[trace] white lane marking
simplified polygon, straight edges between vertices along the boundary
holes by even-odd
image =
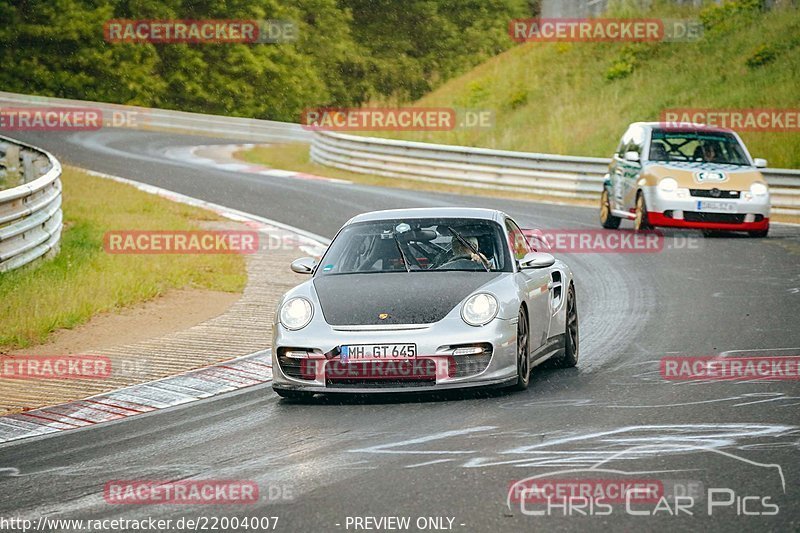
[[[708,423],[704,424],[628,426],[582,434],[562,432],[553,436],[530,433],[508,432],[502,433],[519,439],[536,440],[538,443],[514,447],[487,455],[461,459],[464,455],[481,453],[473,449],[418,450],[408,448],[414,445],[497,429],[490,426],[486,426],[447,431],[415,438],[351,450],[347,452],[382,454],[396,454],[409,456],[430,455],[438,456],[426,461],[409,463],[406,468],[456,461],[461,468],[514,467],[538,468],[557,467],[581,468],[604,463],[611,459],[643,460],[695,450],[716,450],[768,444],[773,447],[791,439],[792,445],[800,432],[796,426],[778,425]]]
[[[414,468],[431,465],[434,464],[443,463],[452,461],[454,459],[437,459],[435,460],[428,461],[421,463],[419,463],[411,465],[408,465],[404,468]]]
[[[293,177],[296,173],[296,172],[277,169],[272,169],[268,170],[261,170],[256,173],[267,176],[278,177]]]
[[[409,446],[417,444],[422,444],[436,440],[440,440],[455,436],[460,436],[497,429],[497,426],[477,426],[477,427],[446,431],[416,438],[368,447],[364,448],[348,450],[348,452],[355,453],[376,453],[399,454],[465,454],[474,453],[474,451],[433,451],[411,450],[397,450],[389,449],[404,446]]]
[[[734,407],[744,406],[762,403],[787,400],[800,400],[800,397],[794,396],[787,396],[783,394],[777,393],[763,393],[769,396],[771,395],[774,396],[766,399],[750,401],[741,403],[734,404]],[[751,396],[757,396],[755,393]],[[796,404],[789,404],[791,405],[797,405]],[[743,396],[749,396],[748,394]]]
[[[766,354],[769,352],[771,357],[771,352],[790,352],[790,356],[800,353],[800,347],[788,347],[786,348],[748,349],[737,349],[724,351],[720,353],[720,357],[728,357],[735,356],[736,353],[740,353],[747,352],[747,353],[756,352]]]
[[[323,176],[312,175],[300,172],[271,168],[263,165],[238,160],[233,153],[246,149],[253,148],[253,144],[221,144],[219,145],[203,145],[170,147],[164,151],[165,156],[170,159],[196,165],[209,166],[225,171],[264,175],[272,177],[277,177],[303,179],[311,179],[342,184],[351,184],[351,181]],[[196,153],[204,149],[206,153],[203,157]]]
[[[648,446],[648,453],[627,459],[637,459],[669,454],[674,451],[676,445],[687,446],[702,446],[718,449],[737,445],[744,439],[791,437],[798,433],[796,426],[745,424],[696,424],[692,425],[660,425],[628,426],[604,431],[560,437],[536,444],[521,446],[498,452],[498,458],[479,457],[468,460],[463,466],[469,468],[481,468],[492,466],[544,467],[561,465],[588,466],[599,460],[619,453],[618,446]],[[520,459],[499,459],[508,455],[526,455]],[[582,447],[572,450],[563,450],[563,445],[577,445]]]
[[[638,405],[597,402],[589,398],[556,400],[524,400],[502,404],[500,409],[526,409],[548,407],[579,407],[588,406],[597,408],[642,409],[669,408],[727,402],[742,402],[733,404],[735,407],[773,401],[789,401],[800,400],[800,396],[792,396],[779,392],[754,392],[731,396],[702,400],[666,404]],[[749,400],[752,398],[768,398],[761,400]],[[786,406],[796,405],[794,402]]]
[[[673,439],[673,435],[666,435],[671,431],[679,433],[687,433],[697,429],[722,430],[721,434],[688,436],[687,438],[702,440],[710,438],[722,445],[732,443],[719,438],[743,436],[741,432],[733,431],[739,429],[745,430],[746,436],[758,436],[771,433],[775,426],[764,426],[744,424],[696,424],[694,425],[653,425],[627,426],[610,430],[580,435],[576,435],[555,439],[542,443],[514,448],[502,453],[512,454],[519,453],[527,453],[533,450],[552,447],[575,442],[587,441],[593,439],[599,439],[609,442],[623,443],[644,440],[652,440],[667,441]],[[664,434],[640,437],[623,437],[627,433],[635,434],[648,431],[664,432]],[[777,426],[780,430],[791,429],[787,426]],[[750,428],[754,429],[754,433],[748,432]]]

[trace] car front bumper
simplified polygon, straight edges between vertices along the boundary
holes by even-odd
[[[292,391],[303,391],[319,393],[387,393],[436,391],[450,389],[497,385],[512,383],[516,380],[516,343],[517,321],[497,318],[483,327],[471,327],[458,318],[448,317],[434,324],[401,326],[386,328],[366,328],[355,326],[331,326],[316,320],[301,331],[289,331],[276,324],[272,351],[273,369],[273,388]],[[331,356],[331,352],[344,345],[383,344],[412,344],[416,344],[418,361],[432,361],[430,368],[435,368],[435,372],[422,379],[397,374],[386,370],[394,368],[392,363],[405,360],[342,362],[340,358]],[[353,378],[352,374],[341,374],[342,365],[361,365],[369,369],[380,368],[384,371],[365,377]],[[490,352],[481,356],[453,355],[454,347],[483,346],[490,347]],[[308,359],[288,358],[284,354],[290,349],[295,354],[306,352]],[[297,372],[298,362],[305,371]]]
[[[677,191],[666,193],[655,187],[643,188],[648,214],[648,222],[653,226],[735,231],[759,231],[769,229],[770,203],[769,195],[748,197],[749,193],[741,192],[739,198],[719,198],[692,196],[687,192],[681,194]]]

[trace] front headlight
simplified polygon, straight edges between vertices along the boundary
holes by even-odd
[[[660,191],[665,192],[673,192],[677,189],[678,185],[676,180],[672,178],[665,178],[659,181],[658,187]]]
[[[760,182],[756,182],[751,185],[750,189],[751,193],[755,196],[765,196],[768,192],[768,186]]]
[[[288,330],[298,330],[303,328],[309,324],[313,315],[313,309],[312,305],[307,299],[300,297],[296,297],[289,300],[283,304],[280,310],[279,316],[281,324]]]
[[[497,300],[493,295],[486,293],[479,293],[472,296],[464,303],[461,313],[462,319],[468,324],[472,326],[482,326],[493,320],[498,313],[499,307]]]

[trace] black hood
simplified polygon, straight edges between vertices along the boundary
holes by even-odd
[[[450,271],[441,272],[374,274],[353,274],[318,276],[314,278],[313,283],[321,305],[323,314],[327,323],[334,326],[357,325],[431,324],[442,319],[468,295],[498,276],[500,272],[466,272]],[[387,318],[381,319],[380,314],[389,314]]]

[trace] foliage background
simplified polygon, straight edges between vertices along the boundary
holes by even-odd
[[[531,7],[527,0],[51,0],[0,0],[0,90],[60,97],[297,122],[304,106],[349,106],[371,101],[405,101],[417,99],[445,81],[512,46],[507,34],[508,19],[529,16]],[[110,19],[288,19],[297,23],[299,36],[297,42],[278,44],[112,44],[104,41],[103,24]]]

